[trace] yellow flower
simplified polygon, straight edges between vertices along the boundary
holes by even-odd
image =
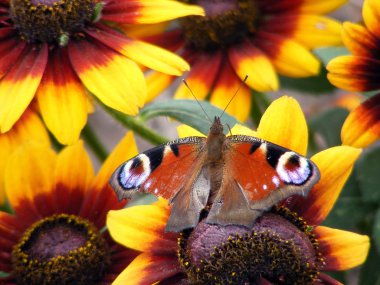
[[[350,51],[352,55],[339,56],[330,61],[327,66],[328,72],[328,78],[333,85],[346,90],[355,91],[367,91],[380,89],[380,49],[378,43],[380,40],[380,15],[378,12],[380,8],[380,3],[375,0],[365,0],[363,6],[363,17],[365,26],[348,22],[343,23],[343,29],[342,38],[345,45]]]
[[[199,99],[203,99],[210,95],[210,101],[221,108],[225,107],[228,101],[247,74],[249,77],[229,107],[228,112],[236,116],[239,120],[244,121],[249,114],[249,107],[251,103],[251,94],[249,88],[262,92],[277,90],[279,86],[278,74],[290,77],[306,77],[318,74],[320,67],[320,62],[309,50],[321,46],[337,45],[341,42],[340,33],[341,25],[337,21],[322,15],[334,10],[346,2],[345,0],[313,1],[308,0],[290,1],[269,0],[197,1],[184,0],[183,2],[199,4],[206,10],[206,17],[188,17],[180,20],[179,27],[166,33],[150,37],[151,42],[159,44],[170,50],[175,51],[189,62],[192,70],[186,75],[186,80]],[[154,72],[148,76],[148,99],[153,98],[172,83],[175,77],[160,73]],[[192,98],[185,86],[180,85],[175,94],[175,98]]]
[[[85,150],[81,141],[65,148],[58,155],[46,144],[31,142],[20,147],[8,158],[8,162],[4,170],[4,184],[10,204],[14,212],[10,214],[0,210],[0,270],[9,275],[0,277],[0,284],[111,284],[114,279],[136,255],[135,251],[121,247],[110,239],[108,231],[104,231],[107,212],[112,209],[121,209],[126,203],[119,203],[108,184],[108,179],[115,167],[125,159],[133,156],[138,152],[132,133],[128,133],[104,163],[96,176],[89,157]]]
[[[239,284],[247,282],[257,282],[261,284],[272,284],[264,282],[281,282],[285,284],[315,284],[319,281],[337,282],[323,272],[325,271],[346,270],[359,265],[365,261],[369,247],[369,237],[355,233],[326,227],[320,225],[330,212],[351,172],[354,164],[361,153],[361,149],[346,145],[329,148],[314,155],[310,158],[318,166],[321,176],[319,182],[315,185],[307,197],[293,196],[281,202],[270,212],[263,214],[255,223],[252,229],[234,225],[224,226],[207,224],[201,221],[194,229],[177,234],[164,231],[170,211],[167,200],[162,199],[151,205],[144,205],[108,212],[107,225],[111,235],[118,243],[142,253],[120,274],[113,284],[138,284],[145,285],[161,282],[168,284],[186,284],[186,280],[208,284],[212,282]],[[306,120],[299,105],[294,99],[285,96],[273,102],[263,116],[255,136],[288,148],[304,155],[307,149],[308,135]],[[240,127],[231,131],[234,135],[238,129],[248,135],[253,135]],[[181,136],[187,132],[188,128],[180,128]]]
[[[94,0],[53,0],[49,1],[39,0],[1,0],[0,8],[0,132],[4,133],[11,129],[29,105],[32,99],[36,96],[44,122],[61,144],[72,144],[78,139],[80,132],[86,123],[89,106],[87,90],[93,94],[106,105],[127,114],[136,114],[145,101],[146,91],[144,76],[137,63],[170,75],[179,75],[189,68],[188,64],[177,56],[163,49],[141,41],[132,39],[108,26],[123,23],[135,24],[156,23],[188,15],[203,15],[203,10],[196,6],[186,5],[170,0],[137,0],[102,1]]]

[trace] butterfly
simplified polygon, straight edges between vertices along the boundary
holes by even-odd
[[[223,126],[219,117],[215,117],[207,137],[187,137],[175,140],[146,151],[125,162],[117,168],[110,179],[110,183],[119,199],[130,199],[138,192],[148,193],[166,198],[172,206],[171,212],[166,227],[167,232],[179,232],[185,229],[196,227],[203,213],[207,213],[206,222],[211,224],[252,226],[256,219],[279,202],[293,195],[299,195],[306,196],[318,181],[320,176],[317,166],[310,160],[290,150],[255,137],[240,135],[226,136],[223,132]]]

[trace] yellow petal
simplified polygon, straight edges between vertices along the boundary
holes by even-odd
[[[67,54],[62,54],[59,49],[51,52],[49,59],[49,63],[45,71],[44,75],[37,93],[37,98],[43,119],[49,129],[61,144],[73,144],[78,140],[81,131],[87,122],[88,104],[86,91],[72,69],[68,60]],[[62,71],[57,72],[58,66]]]
[[[202,7],[194,5],[187,5],[182,3],[178,1],[166,0],[139,0],[139,4],[141,5],[141,11],[136,23],[140,23],[144,24],[155,23],[166,21],[174,19],[181,17],[192,15],[204,16],[205,13]]]
[[[231,130],[232,135],[244,135],[249,136],[258,137],[258,136],[257,132],[243,125],[239,124],[235,124]]]
[[[104,104],[119,111],[132,115],[137,114],[138,110],[145,102],[146,90],[145,80],[142,72],[136,63],[118,54],[109,48],[99,44],[97,45],[85,41],[70,43],[68,53],[69,51],[70,60],[74,69],[81,80],[88,90],[101,100]]]
[[[113,285],[145,285],[156,284],[163,280],[172,276],[180,272],[180,270],[177,256],[173,254],[172,256],[156,256],[149,253],[142,253],[133,260],[126,269],[120,273],[112,284]]]
[[[180,125],[177,127],[178,137],[181,138],[193,136],[205,137],[205,134],[203,134],[197,130],[187,125]]]
[[[59,153],[57,161],[57,165],[55,171],[55,178],[56,184],[63,186],[65,192],[73,191],[77,191],[85,193],[89,187],[92,181],[94,176],[94,172],[91,161],[89,156],[86,152],[83,145],[83,141],[79,141],[73,145],[65,148]]]
[[[231,47],[229,50],[229,58],[234,69],[238,76],[243,79],[248,75],[246,83],[247,85],[256,90],[264,92],[265,91],[270,91],[277,90],[279,86],[278,79],[274,68],[269,58],[261,50],[256,48],[251,42],[247,41],[237,46]]]
[[[22,202],[25,200],[33,201],[36,196],[40,194],[52,191],[54,183],[54,170],[56,163],[56,155],[54,151],[45,145],[34,143],[30,143],[22,146],[10,156],[5,171],[5,187],[6,193],[11,205],[15,208],[22,206]]]
[[[163,253],[175,253],[177,249],[177,242],[176,238],[173,238],[173,234],[165,233],[164,231],[170,212],[167,200],[161,199],[159,201],[151,205],[141,205],[115,211],[110,211],[107,216],[107,226],[112,237],[115,241],[127,247],[141,251]]]
[[[362,264],[366,260],[370,245],[369,237],[365,235],[361,235],[351,232],[319,226],[315,230],[321,253],[325,263],[324,270],[329,271],[338,271],[347,270]]]
[[[0,132],[3,133],[9,130],[21,116],[33,98],[41,80],[47,62],[48,54],[47,46],[42,44],[41,48],[38,48],[31,46],[29,51],[23,55],[19,61],[15,63],[11,70],[0,80]]]
[[[162,93],[164,90],[168,88],[175,78],[174,76],[165,74],[159,72],[155,72],[153,71],[146,76],[147,91],[147,95],[145,103],[149,103]]]
[[[303,155],[306,155],[308,140],[308,130],[306,120],[300,106],[296,100],[291,97],[284,96],[272,102],[272,103],[264,113],[260,121],[257,132],[259,137],[279,145],[295,151]]]
[[[319,182],[315,185],[305,200],[303,198],[302,201],[295,211],[311,224],[320,224],[327,216],[333,207],[340,194],[343,187],[351,173],[353,167],[361,152],[361,149],[359,149],[347,146],[337,146],[323,151],[316,154],[311,159],[317,166],[321,175]]]
[[[320,69],[320,62],[307,48],[295,41],[287,37],[283,37],[276,35],[262,32],[257,34],[257,43],[261,49],[271,58],[272,63],[280,74],[291,77],[305,77],[317,75]]]
[[[365,0],[363,4],[363,9],[362,11],[364,22],[367,28],[374,34],[378,37],[380,37],[380,14],[379,9],[380,11],[380,5],[378,1],[376,0]]]
[[[311,0],[303,0],[300,9],[303,13],[321,14],[325,14],[331,12],[335,10],[348,1],[346,0],[317,0],[319,1]]]

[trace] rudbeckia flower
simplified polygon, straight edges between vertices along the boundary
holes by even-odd
[[[367,91],[380,89],[380,49],[379,45],[380,37],[380,16],[379,12],[380,4],[377,0],[364,0],[362,13],[365,26],[348,22],[343,23],[342,39],[345,45],[350,51],[352,55],[339,56],[330,61],[327,66],[328,72],[328,78],[331,83],[336,86],[343,89],[353,91]]]
[[[189,68],[187,63],[177,56],[161,48],[128,37],[109,27],[122,23],[136,24],[147,23],[155,23],[187,15],[202,15],[203,11],[200,7],[182,4],[171,0],[117,0],[65,0],[0,0],[0,133],[7,132],[21,116],[32,100],[36,95],[44,122],[62,144],[71,144],[75,142],[86,122],[89,106],[87,91],[93,94],[106,105],[127,114],[136,114],[145,101],[146,89],[144,77],[137,63],[168,74],[179,75]]]
[[[233,94],[245,76],[249,75],[245,85],[241,89],[238,96],[229,107],[229,111],[239,119],[243,121],[247,118],[251,101],[250,88],[261,92],[277,90],[279,86],[278,74],[290,77],[306,77],[318,74],[320,67],[320,62],[309,50],[321,46],[337,45],[341,42],[340,33],[341,25],[337,21],[322,15],[334,10],[343,4],[345,0],[314,1],[310,0],[290,1],[266,0],[202,1],[185,0],[181,2],[198,4],[205,9],[206,17],[191,16],[180,20],[179,27],[164,34],[148,37],[152,41],[178,53],[191,64],[191,70],[186,76],[186,80],[199,99],[203,99],[210,95],[210,101],[221,108],[225,107],[230,97],[225,94]],[[148,78],[148,98],[153,98],[168,86],[176,77],[158,73],[152,73]],[[175,94],[175,98],[190,98],[189,93],[184,86],[180,85]]]
[[[5,176],[4,170],[8,159],[13,151],[17,148],[24,143],[27,143],[31,141],[35,141],[48,146],[50,145],[49,137],[46,129],[39,117],[33,109],[27,109],[24,113],[14,126],[10,131],[4,134],[0,134],[0,201],[0,205],[4,204],[6,200],[5,194],[4,183]]]
[[[81,141],[67,147],[57,154],[49,146],[38,143],[24,144],[11,155],[5,168],[5,188],[13,213],[0,212],[0,270],[2,274],[0,284],[6,284],[111,284],[114,279],[129,263],[137,255],[134,251],[122,247],[110,239],[108,231],[104,230],[106,215],[110,209],[118,209],[126,204],[118,202],[108,184],[109,177],[114,169],[124,158],[134,156],[137,150],[132,134],[126,135],[105,162],[96,177],[89,157],[85,150]],[[9,274],[4,277],[4,272]]]
[[[351,146],[338,146],[316,153],[311,159],[318,167],[322,178],[313,188],[307,198],[293,196],[281,202],[270,211],[262,215],[251,228],[234,225],[224,226],[207,224],[202,221],[193,229],[177,233],[165,232],[165,227],[171,210],[167,200],[161,199],[151,205],[144,205],[108,212],[107,225],[111,235],[118,243],[141,252],[134,260],[117,278],[113,284],[147,285],[157,282],[164,284],[288,284],[341,284],[327,275],[324,271],[346,270],[362,264],[366,258],[369,247],[369,240],[367,236],[320,225],[332,208],[352,170],[354,164],[362,150]],[[306,155],[308,136],[306,120],[297,102],[289,97],[282,97],[272,103],[264,114],[256,133],[242,128],[232,129],[232,133],[242,132],[248,135],[254,135]],[[186,129],[182,129],[180,133],[185,134]]]

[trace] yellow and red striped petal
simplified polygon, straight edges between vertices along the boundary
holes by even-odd
[[[288,14],[278,15],[264,22],[262,29],[267,31],[267,32],[279,34],[284,37],[288,37],[303,45],[308,48],[313,48],[323,46],[337,45],[341,43],[341,23],[333,19],[319,15],[307,14],[300,14],[298,15]]]
[[[348,22],[343,23],[342,37],[343,41],[346,47],[355,55],[367,57],[376,57],[376,55],[380,53],[380,48],[378,45],[378,39],[364,27],[360,25]]]
[[[370,245],[370,241],[368,236],[355,233],[326,227],[319,226],[315,228],[314,232],[319,243],[319,248],[325,263],[324,270],[329,271],[336,271],[347,270],[362,264],[366,259]]]
[[[320,62],[307,48],[293,40],[286,37],[282,37],[278,35],[265,32],[258,32],[255,42],[271,59],[272,63],[280,74],[291,77],[305,77],[317,75],[320,69]]]
[[[170,20],[186,16],[193,15],[204,16],[205,14],[204,10],[200,7],[195,5],[188,5],[172,0],[120,0],[116,1],[111,1],[105,5],[102,11],[102,15],[101,20],[111,21],[120,23],[131,24],[152,24]]]
[[[341,139],[343,144],[362,148],[366,147],[372,143],[380,138],[380,93],[368,99],[350,113],[346,119],[343,125],[341,132]]]
[[[113,281],[112,285],[145,285],[156,284],[160,282],[181,272],[177,256],[173,255],[166,256],[164,255],[160,256],[149,253],[142,253],[134,259],[122,273]]]
[[[263,115],[260,121],[257,131],[258,136],[263,139],[290,149],[295,151],[303,155],[306,155],[308,140],[308,130],[306,120],[299,104],[293,97],[284,96],[272,102]]]
[[[378,38],[380,38],[380,3],[376,0],[365,0],[363,4],[362,15],[366,26],[370,31],[372,33]]]
[[[105,223],[107,212],[114,209],[119,209],[125,206],[126,201],[119,202],[113,190],[108,182],[112,174],[120,164],[138,154],[137,146],[132,132],[128,132],[120,141],[103,164],[97,175],[93,181],[89,190],[86,194],[80,213],[81,216],[93,221],[98,227],[103,227]]]
[[[99,29],[95,31],[87,31],[87,33],[106,45],[136,62],[154,70],[168,74],[177,76],[181,75],[190,68],[187,62],[177,55],[157,46],[134,39],[129,39],[122,35],[103,25],[99,25]]]
[[[28,49],[19,57],[19,61],[15,63],[6,75],[0,80],[0,132],[3,133],[9,130],[21,116],[33,98],[41,80],[48,58],[48,49],[46,44],[44,44],[39,48],[32,46]]]
[[[246,41],[240,44],[230,47],[228,53],[230,61],[237,75],[243,80],[248,74],[248,78],[246,82],[247,85],[256,90],[264,92],[265,91],[271,91],[279,89],[279,84],[276,72],[269,58],[261,50],[256,47],[249,41]]]
[[[22,146],[10,156],[5,171],[5,187],[6,193],[11,205],[15,210],[18,215],[27,221],[33,222],[38,218],[51,213],[52,207],[50,199],[54,184],[54,170],[56,163],[56,155],[54,151],[47,146],[39,143],[30,143]]]
[[[168,22],[163,22],[155,24],[136,24],[138,25],[120,24],[118,25],[123,32],[129,37],[134,38],[142,38],[156,35],[160,35],[164,33],[168,28],[171,22],[167,21]]]
[[[90,158],[84,148],[82,140],[76,143],[63,149],[58,155],[54,176],[55,182],[55,189],[54,193],[56,208],[66,213],[73,214],[78,214],[82,204],[85,194],[89,188],[94,176],[94,172]]]
[[[0,165],[0,205],[4,203],[5,199],[5,191],[4,186],[5,172],[4,174],[6,163],[8,158],[16,148],[27,142],[32,141],[38,142],[47,146],[49,146],[50,142],[48,134],[46,129],[38,115],[31,110],[27,109],[11,130],[4,134],[0,134],[0,158],[1,156]]]
[[[16,31],[12,27],[0,28],[0,54],[1,58],[0,65],[0,80],[8,71],[18,60],[24,49],[26,45],[26,41],[21,41],[16,38]]]
[[[210,93],[212,86],[215,82],[216,77],[220,69],[222,60],[222,51],[217,51],[214,53],[199,53],[192,59],[191,69],[186,78],[188,85],[196,96],[198,100],[202,100],[206,98],[209,93]],[[184,84],[180,84],[178,88],[175,93],[175,98],[180,99],[186,98],[187,99],[193,99],[193,97],[188,89]]]
[[[227,60],[222,67],[216,83],[211,95],[210,100],[211,103],[222,109],[226,108],[226,112],[236,117],[240,121],[244,121],[248,118],[250,110],[251,102],[251,94],[250,90],[240,79],[235,73],[232,67]],[[230,101],[231,99],[238,90],[238,92],[234,98],[231,102]],[[226,105],[230,102],[230,104],[228,106]]]
[[[203,134],[195,129],[187,125],[180,125],[177,127],[178,137],[181,138],[192,136],[206,137],[205,136],[205,134]]]
[[[130,115],[136,115],[138,112],[138,107],[142,107],[144,103],[146,94],[146,87],[144,77],[142,72],[137,65],[137,64],[100,43],[94,42],[87,40],[70,42],[68,51],[71,63],[76,73],[88,90],[101,100],[104,104],[112,108]]]
[[[174,81],[176,77],[158,72],[151,72],[146,76],[147,92],[147,96],[144,103],[148,103],[155,99],[158,96]]]
[[[355,56],[348,55],[346,56],[339,56],[330,61],[327,66],[328,73],[327,77],[332,84],[340,88],[351,91],[367,91],[380,89],[380,61],[369,57]]]
[[[345,183],[350,175],[355,162],[361,153],[361,149],[359,149],[347,146],[337,146],[323,151],[316,154],[311,159],[317,166],[321,175],[320,181],[316,184],[308,195],[306,199],[300,197],[297,205],[292,208],[295,211],[312,225],[318,225],[325,219],[333,207]]]
[[[176,255],[178,234],[172,233],[165,233],[166,224],[170,213],[170,208],[167,201],[161,198],[160,200],[151,205],[141,205],[115,211],[109,211],[107,218],[107,226],[112,237],[115,241],[127,247],[140,251],[163,255],[172,254]]]
[[[41,114],[46,124],[49,129],[61,144],[73,144],[78,140],[81,131],[85,125],[87,120],[88,106],[87,95],[85,90],[78,77],[77,77],[69,63],[66,50],[56,49],[49,53],[49,61],[47,66],[39,88],[37,92],[37,97]]]

